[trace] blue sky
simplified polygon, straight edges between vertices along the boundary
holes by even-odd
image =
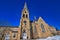
[[[47,22],[48,24],[53,26],[59,30],[60,30],[60,0],[0,0],[0,26],[19,26],[21,16],[21,12],[24,6],[25,1],[26,2],[28,7],[30,16],[30,20],[34,20],[34,16],[36,16],[38,19],[40,16],[45,20],[46,24]]]

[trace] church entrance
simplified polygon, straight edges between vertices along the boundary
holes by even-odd
[[[5,40],[10,40],[10,34],[8,33],[6,33],[5,38]]]
[[[27,39],[27,34],[25,30],[24,30],[22,34],[22,39]]]

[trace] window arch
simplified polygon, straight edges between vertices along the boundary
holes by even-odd
[[[43,24],[41,24],[42,32],[45,32],[45,29]]]
[[[25,18],[25,14],[23,14],[23,18]]]
[[[28,18],[28,15],[26,13],[26,18]]]

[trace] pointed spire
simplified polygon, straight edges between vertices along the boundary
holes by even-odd
[[[42,17],[39,17],[39,19],[42,19]]]
[[[34,16],[34,20],[36,20],[36,16]]]
[[[24,8],[27,8],[27,5],[25,1]]]
[[[44,21],[42,22],[46,23],[41,16],[40,18],[39,16],[39,20]]]

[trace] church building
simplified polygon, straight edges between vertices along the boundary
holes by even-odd
[[[48,25],[42,18],[43,17],[39,17],[39,19],[37,21],[35,16],[34,18],[35,18],[33,21],[30,21],[29,16],[30,18],[29,13],[29,11],[27,7],[27,4],[25,2],[24,7],[22,10],[21,14],[20,25],[18,27],[14,27],[6,26],[7,27],[3,26],[4,27],[0,26],[0,40],[14,40],[27,39],[34,39],[47,38],[47,37],[57,35],[57,32],[55,28],[51,26]]]

